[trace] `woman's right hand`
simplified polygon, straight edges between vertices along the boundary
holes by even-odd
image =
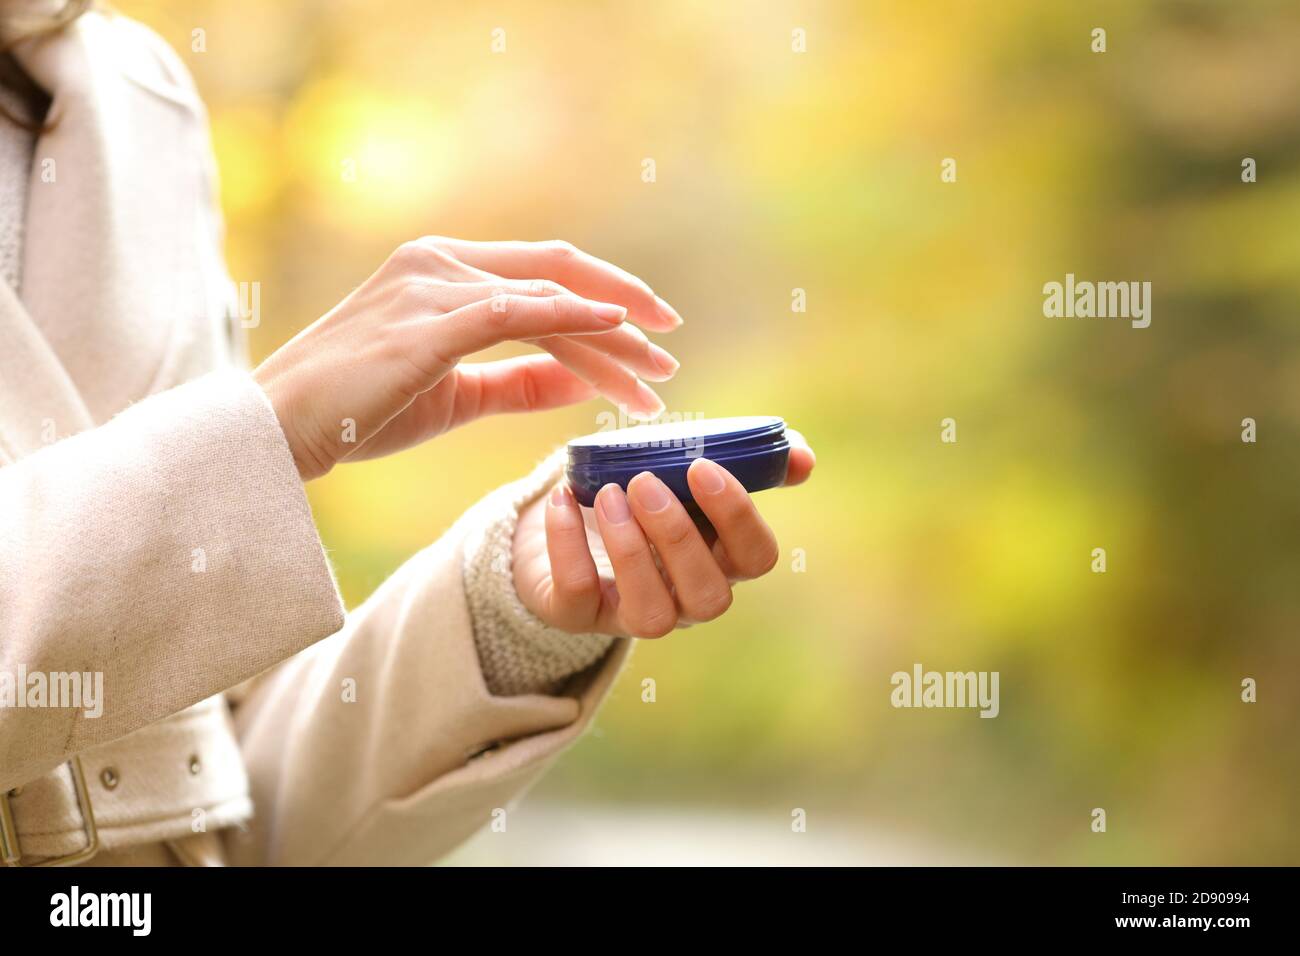
[[[661,412],[664,404],[643,381],[664,381],[675,372],[678,363],[630,323],[655,331],[670,331],[682,323],[676,312],[637,277],[562,242],[477,242],[429,237],[404,244],[368,279],[328,313],[268,357],[252,374],[272,403],[303,481],[324,475],[339,461],[378,457],[407,448],[488,413],[540,410],[573,403],[601,394],[647,419]],[[468,355],[509,340],[528,341],[551,353],[462,365]]]

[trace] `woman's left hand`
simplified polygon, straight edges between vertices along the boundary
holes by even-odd
[[[627,495],[613,483],[598,492],[595,508],[584,513],[564,483],[523,510],[513,541],[513,571],[516,590],[524,606],[549,625],[573,633],[591,632],[656,639],[683,625],[714,619],[729,609],[733,583],[767,574],[780,558],[777,541],[746,491],[732,475],[711,460],[700,459],[693,463],[687,475],[693,496],[715,530],[703,534],[670,489],[650,473],[639,474],[629,484]],[[788,432],[792,444],[785,485],[799,484],[810,476],[816,458],[797,432]]]

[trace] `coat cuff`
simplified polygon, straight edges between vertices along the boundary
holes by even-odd
[[[23,782],[90,746],[112,740],[245,680],[341,628],[343,607],[286,440],[267,397],[246,373],[223,370],[138,402],[102,426],[65,439],[0,470],[0,538],[7,542],[0,559],[0,610],[25,607],[0,651],[0,665],[54,671],[103,671],[106,701],[99,720],[74,716],[55,728],[49,711],[17,710],[2,713],[7,751],[3,778]]]

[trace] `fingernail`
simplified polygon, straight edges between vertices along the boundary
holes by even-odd
[[[690,470],[697,473],[696,482],[700,491],[709,494],[717,494],[723,491],[726,486],[725,476],[720,466],[708,459],[701,458],[692,464]]]
[[[552,491],[550,495],[550,506],[560,508],[567,506],[569,495],[567,486],[558,483]]]
[[[664,300],[661,297],[655,296],[655,302],[658,313],[675,327],[683,325],[683,320],[679,314]]]
[[[591,304],[592,312],[599,318],[613,325],[621,324],[625,319],[627,312],[626,308],[613,304],[596,302]]]
[[[642,472],[630,483],[629,488],[639,503],[647,512],[654,513],[660,512],[670,505],[670,494],[668,489],[661,480],[649,472]]]
[[[658,368],[667,376],[672,376],[679,368],[680,364],[670,353],[654,344],[649,344],[649,354]]]
[[[612,524],[622,524],[629,520],[631,515],[624,493],[619,486],[611,483],[603,487],[598,496],[598,504],[604,518]]]

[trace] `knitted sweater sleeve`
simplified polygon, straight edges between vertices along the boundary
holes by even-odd
[[[555,692],[568,678],[589,668],[605,655],[615,638],[594,633],[572,634],[548,626],[523,606],[516,592],[513,579],[512,554],[513,538],[521,510],[551,489],[563,475],[563,454],[560,450],[540,463],[529,476],[492,492],[465,516],[470,526],[465,540],[462,572],[466,597],[473,625],[474,640],[487,688],[497,696]]]

